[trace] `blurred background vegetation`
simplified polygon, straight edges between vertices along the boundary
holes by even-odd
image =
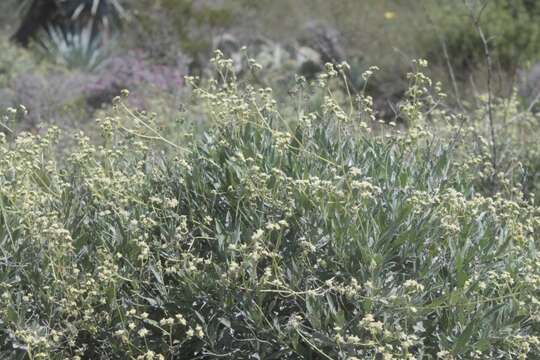
[[[540,5],[534,0],[493,0],[489,1],[449,0],[406,1],[402,0],[344,0],[338,1],[310,0],[285,1],[213,0],[67,0],[5,0],[0,5],[0,108],[24,103],[29,109],[29,119],[23,126],[33,128],[43,121],[54,121],[64,126],[80,127],[124,87],[135,93],[132,104],[150,111],[156,107],[177,108],[184,100],[181,95],[183,75],[207,76],[212,51],[220,47],[228,57],[239,60],[242,46],[247,46],[249,54],[266,68],[261,82],[288,89],[294,72],[313,78],[325,62],[347,60],[351,66],[351,83],[355,89],[363,87],[362,73],[374,64],[383,70],[370,82],[368,91],[378,100],[376,106],[381,118],[392,119],[394,104],[402,96],[407,84],[405,75],[410,69],[411,59],[424,58],[430,61],[431,76],[443,83],[454,104],[466,107],[467,100],[485,91],[486,76],[484,49],[471,17],[481,15],[480,24],[488,39],[494,62],[494,92],[505,97],[518,87],[525,107],[533,100],[538,71],[529,71],[540,56]],[[238,64],[238,76],[247,72]]]

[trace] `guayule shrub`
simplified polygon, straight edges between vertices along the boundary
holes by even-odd
[[[60,158],[53,152],[59,131],[52,127],[44,137],[21,133],[12,140],[0,137],[0,354],[12,358],[61,358],[212,359],[216,358],[289,359],[408,359],[533,358],[540,356],[540,260],[538,249],[540,210],[504,177],[510,189],[487,196],[475,190],[476,169],[461,162],[460,131],[435,132],[428,123],[454,119],[446,110],[433,111],[442,96],[419,71],[411,75],[411,89],[403,103],[409,129],[397,124],[379,124],[365,93],[358,98],[337,96],[335,83],[346,78],[347,65],[329,66],[313,87],[299,79],[290,104],[277,103],[271,89],[242,86],[230,78],[232,64],[218,55],[214,60],[220,79],[193,90],[197,115],[203,114],[209,124],[203,136],[181,143],[154,127],[156,119],[130,110],[122,98],[116,99],[116,113],[99,121],[104,143],[95,144],[82,134],[75,134],[78,143],[67,158]],[[322,94],[323,102],[308,101]]]

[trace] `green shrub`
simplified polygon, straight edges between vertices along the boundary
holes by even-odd
[[[27,52],[10,43],[4,39],[0,39],[0,88],[7,87],[14,78],[23,73],[28,72],[32,69],[37,67],[37,63],[33,57]]]
[[[170,56],[178,56],[177,48],[179,47],[185,53],[194,58],[201,56],[209,59],[212,49],[212,42],[216,29],[221,30],[228,27],[234,23],[234,11],[237,1],[230,2],[196,2],[188,0],[166,0],[158,2],[142,0],[132,4],[131,9],[134,14],[135,27],[140,29],[135,39],[137,46],[152,47],[156,41],[163,45],[159,50],[166,53],[171,51],[171,46],[175,51]]]
[[[347,67],[328,67],[315,90],[301,82],[291,91],[294,101],[285,105],[274,102],[271,90],[236,85],[228,76],[230,63],[220,58],[214,59],[222,78],[194,91],[198,110],[210,125],[199,141],[176,143],[155,129],[155,118],[137,114],[117,100],[117,113],[99,120],[104,142],[96,146],[80,133],[77,146],[66,160],[53,155],[57,130],[52,128],[42,137],[21,133],[14,141],[0,140],[0,356],[11,358],[83,358],[194,359],[234,358],[245,359],[535,358],[540,356],[540,307],[539,208],[520,199],[518,192],[487,197],[476,192],[471,180],[475,171],[460,164],[455,142],[430,131],[427,121],[443,122],[451,115],[432,109],[439,96],[422,73],[410,75],[411,87],[401,106],[410,128],[404,133],[395,124],[372,126],[371,98],[338,100],[331,85]],[[308,99],[322,92],[324,100],[317,106]]]
[[[461,69],[472,70],[476,66],[485,62],[484,46],[479,35],[473,24],[471,16],[480,18],[479,23],[486,35],[494,58],[503,68],[511,71],[527,62],[536,59],[540,54],[539,38],[540,34],[539,18],[540,12],[538,6],[529,4],[525,1],[503,0],[489,1],[481,12],[481,1],[474,1],[468,2],[472,7],[465,6],[463,1],[435,1],[428,11],[440,34],[431,38],[432,45],[425,44],[425,49],[431,53],[430,58],[444,63],[445,59],[441,58],[441,38],[446,42],[449,57],[453,64]]]

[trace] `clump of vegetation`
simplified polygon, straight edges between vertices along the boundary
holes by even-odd
[[[0,87],[5,88],[19,75],[36,68],[38,62],[27,53],[25,51],[14,46],[4,39],[0,41],[0,48],[2,52],[2,56],[0,58]]]
[[[78,142],[67,159],[59,158],[54,148],[59,131],[53,127],[44,135],[10,134],[0,136],[0,355],[11,358],[79,358],[194,359],[234,358],[273,359],[534,358],[540,356],[540,260],[539,253],[540,209],[525,198],[518,183],[504,175],[499,186],[477,190],[476,179],[494,178],[492,170],[479,175],[476,168],[490,163],[488,144],[478,141],[476,161],[466,164],[460,154],[471,142],[463,136],[461,119],[443,108],[443,93],[422,73],[425,63],[419,61],[399,110],[407,125],[379,123],[372,107],[373,99],[363,93],[340,97],[335,84],[346,82],[348,65],[329,66],[312,86],[299,77],[286,102],[276,102],[271,89],[236,83],[230,61],[218,55],[214,60],[220,77],[201,87],[193,84],[193,108],[185,111],[186,120],[203,118],[208,126],[202,134],[181,134],[182,142],[159,130],[157,116],[133,111],[118,97],[114,111],[98,121],[103,137],[101,145],[92,144],[83,134],[74,135]],[[17,116],[21,110],[11,109],[8,116]]]
[[[427,12],[434,22],[432,26],[438,36],[432,37],[433,45],[431,51],[431,56],[434,60],[445,61],[441,56],[441,41],[445,42],[450,60],[457,67],[471,71],[475,67],[484,62],[483,45],[471,20],[471,16],[477,19],[489,39],[490,46],[493,50],[493,55],[501,68],[511,72],[531,59],[536,58],[540,55],[540,48],[537,43],[540,32],[538,21],[540,14],[540,8],[533,3],[526,1],[495,0],[493,1],[465,2],[444,2],[436,1],[433,7],[429,7]]]

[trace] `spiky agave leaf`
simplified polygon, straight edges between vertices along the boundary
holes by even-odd
[[[87,25],[77,30],[66,32],[60,28],[52,26],[46,30],[48,35],[42,38],[41,47],[47,55],[54,59],[55,62],[62,64],[70,68],[78,68],[88,70],[92,70],[102,62],[105,57],[105,51],[102,46],[102,42],[99,36],[94,36],[91,24]]]
[[[125,16],[125,12],[120,0],[23,0],[17,3],[13,0],[8,0],[13,2],[13,8],[16,12],[15,16],[21,18],[20,24],[12,39],[22,45],[26,46],[31,38],[36,38],[42,30],[46,30],[53,26],[61,28],[64,32],[68,32],[76,30],[88,24],[92,24],[92,33],[94,38],[98,32],[110,32],[111,24],[119,24],[120,19]]]

